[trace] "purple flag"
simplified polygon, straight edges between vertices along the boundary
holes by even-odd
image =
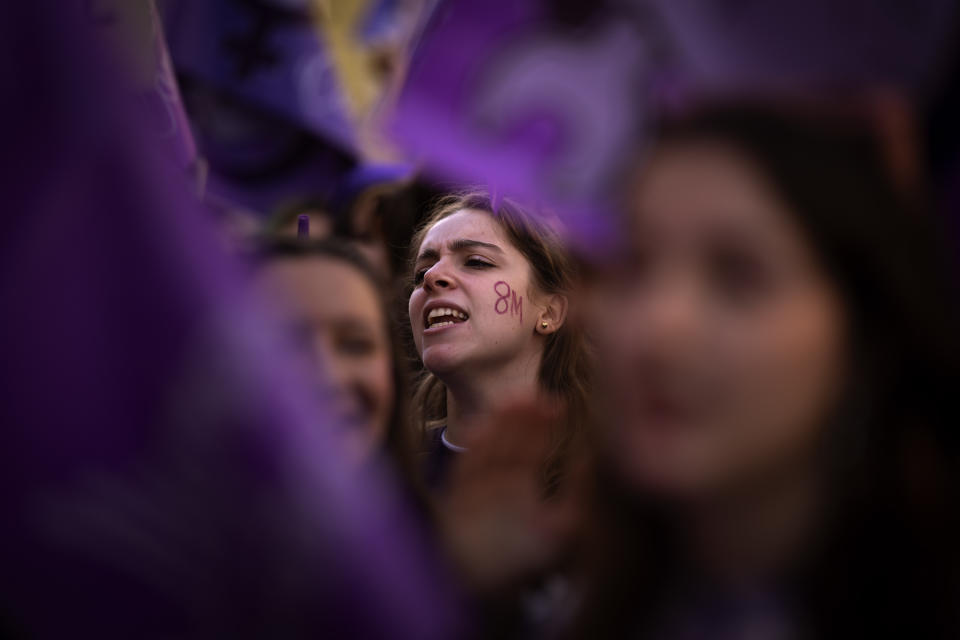
[[[215,0],[197,3],[191,0],[167,0],[160,6],[173,63],[182,82],[184,98],[201,154],[210,163],[208,194],[225,209],[248,209],[265,215],[290,199],[331,197],[340,179],[355,167],[353,155],[356,134],[351,123],[329,55],[318,36],[308,3],[302,0]]]
[[[494,185],[498,191],[529,202],[539,201],[563,214],[574,230],[573,240],[582,242],[606,236],[603,215],[615,208],[630,166],[638,161],[648,143],[645,132],[659,108],[681,105],[703,92],[857,89],[877,85],[893,86],[921,96],[933,80],[957,12],[956,2],[936,0],[907,4],[822,0],[717,2],[712,0],[628,0],[611,3],[587,3],[448,0],[437,9],[415,52],[390,131],[399,144],[434,173],[456,181]]]
[[[5,318],[0,344],[6,378],[0,388],[0,510],[0,632],[38,637],[291,637],[456,638],[456,604],[438,577],[409,515],[379,473],[360,474],[341,461],[338,443],[267,324],[255,311],[207,216],[192,197],[190,181],[144,113],[142,100],[122,87],[119,73],[91,29],[87,3],[64,3],[54,11],[37,3],[6,3],[0,11],[0,64],[5,82],[3,105],[8,134],[1,151],[6,228],[0,238],[0,292]]]
[[[354,144],[354,135],[329,56],[319,40],[307,2],[274,0],[216,0],[204,2],[175,0],[163,6],[171,52],[178,70],[243,100],[266,110],[349,149]]]
[[[528,201],[541,201],[565,214],[581,240],[597,237],[606,231],[598,215],[608,211],[617,171],[628,159],[643,109],[636,96],[646,57],[634,27],[628,23],[598,24],[574,37],[550,28],[545,3],[494,0],[482,3],[452,1],[440,6],[420,41],[390,129],[398,143],[413,156],[446,179],[492,185],[497,193]]]

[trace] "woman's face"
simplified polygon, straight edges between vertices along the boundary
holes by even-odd
[[[694,498],[761,482],[771,474],[811,463],[817,437],[841,390],[845,355],[844,315],[838,295],[819,268],[809,246],[784,204],[747,158],[723,143],[691,142],[667,146],[654,156],[639,180],[630,221],[630,248],[625,258],[608,271],[593,293],[593,323],[601,352],[603,385],[615,414],[612,451],[621,472],[634,487],[669,495]]]
[[[531,279],[530,268],[525,258],[509,241],[496,221],[484,211],[466,209],[444,218],[428,230],[419,249],[414,273],[415,287],[409,301],[409,314],[416,348],[427,368],[442,379],[459,374],[470,375],[500,371],[513,363],[539,356],[542,351],[542,343],[534,332],[539,310],[531,299]]]
[[[274,259],[260,270],[258,286],[281,305],[290,331],[305,354],[310,356],[317,372],[316,382],[327,406],[331,407],[342,423],[349,426],[348,444],[357,460],[365,458],[384,442],[395,400],[395,392],[392,374],[392,355],[388,331],[377,292],[368,279],[354,267],[338,259],[317,256]]]

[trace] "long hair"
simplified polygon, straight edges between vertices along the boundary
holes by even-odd
[[[958,407],[955,390],[960,370],[956,276],[945,234],[918,191],[898,189],[885,159],[882,141],[865,119],[827,111],[801,111],[776,104],[756,102],[708,106],[661,123],[659,144],[707,141],[727,144],[747,155],[784,201],[846,305],[850,332],[849,357],[851,364],[844,395],[829,425],[824,460],[830,511],[817,546],[788,581],[812,637],[955,637],[958,631],[957,499]],[[591,561],[596,570],[576,633],[607,638],[651,627],[680,559],[662,504],[654,505],[622,487],[609,469],[600,468]]]
[[[413,262],[426,234],[437,222],[461,210],[468,209],[486,212],[498,223],[511,243],[524,257],[530,266],[533,284],[541,293],[571,295],[577,282],[578,270],[575,261],[565,249],[558,230],[543,220],[526,211],[513,201],[505,198],[495,209],[488,194],[480,190],[444,196],[414,235],[411,244]],[[578,438],[585,424],[590,380],[589,348],[585,334],[574,317],[569,315],[559,330],[547,335],[538,374],[538,381],[543,391],[560,399],[564,409],[561,422],[552,433],[550,451],[542,469],[544,487],[548,492],[557,488],[566,460],[566,453]],[[424,433],[443,424],[446,419],[446,387],[435,375],[424,369],[417,383],[413,399],[414,423]],[[411,280],[407,290],[414,288]]]

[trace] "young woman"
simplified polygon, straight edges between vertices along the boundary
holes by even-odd
[[[554,231],[507,199],[495,210],[486,194],[475,193],[445,198],[414,237],[413,289],[409,299],[409,315],[415,348],[426,368],[413,401],[417,424],[427,431],[430,451],[426,474],[428,485],[438,488],[444,484],[450,459],[468,446],[472,431],[515,398],[552,394],[565,406],[550,433],[551,445],[541,468],[545,491],[555,490],[561,474],[565,453],[582,423],[588,384],[586,347],[582,334],[569,317],[569,296],[575,283],[575,269]]]
[[[382,452],[388,453],[406,475],[414,478],[412,454],[405,403],[406,388],[403,362],[378,275],[359,253],[344,244],[329,240],[314,241],[272,239],[262,243],[256,286],[278,305],[291,335],[317,371],[317,388],[342,424],[348,428],[347,441],[352,456],[360,463]]]
[[[799,113],[765,105],[706,108],[665,125],[657,148],[637,180],[631,201],[628,250],[597,274],[593,310],[607,412],[589,568],[592,577],[575,637],[737,638],[858,637],[956,637],[958,632],[957,459],[958,303],[938,234],[915,198],[893,188],[882,147],[860,119]]]

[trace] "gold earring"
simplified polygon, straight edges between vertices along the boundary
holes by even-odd
[[[541,327],[542,329],[546,329],[548,327],[548,323],[544,321],[541,322]]]

